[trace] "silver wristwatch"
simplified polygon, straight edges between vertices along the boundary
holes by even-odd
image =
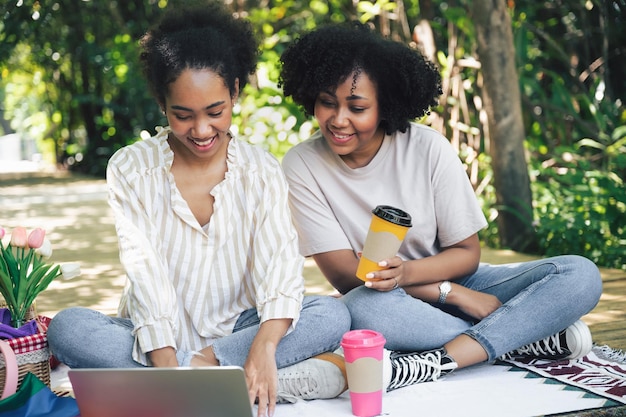
[[[440,293],[438,301],[438,303],[443,304],[445,303],[447,297],[451,290],[451,283],[448,281],[444,281],[439,284],[439,289]]]

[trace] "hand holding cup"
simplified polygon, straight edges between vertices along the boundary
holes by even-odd
[[[372,217],[362,254],[360,258],[356,274],[358,278],[364,281],[369,281],[366,275],[371,272],[385,269],[385,267],[379,265],[379,262],[394,257],[397,253],[411,224],[411,216],[403,210],[387,205],[379,205],[372,212]]]

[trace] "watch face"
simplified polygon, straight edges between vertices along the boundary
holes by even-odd
[[[439,286],[440,294],[438,302],[441,304],[444,304],[447,296],[451,290],[451,285],[449,281],[443,281]]]

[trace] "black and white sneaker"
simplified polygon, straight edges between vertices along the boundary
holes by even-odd
[[[391,365],[391,378],[387,388],[387,392],[393,390],[422,382],[437,381],[439,378],[457,368],[458,366],[454,359],[448,355],[444,347],[439,349],[422,352],[391,352],[389,358]]]
[[[591,350],[593,345],[591,333],[587,325],[583,321],[579,320],[567,328],[546,338],[527,345],[503,355],[500,359],[513,359],[518,356],[550,360],[577,359],[587,355]]]

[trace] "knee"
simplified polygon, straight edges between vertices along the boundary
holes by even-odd
[[[383,317],[387,317],[392,308],[395,303],[400,301],[397,294],[386,293],[373,290],[363,286],[354,289],[349,292],[343,297],[343,301],[346,305],[351,317],[352,329],[359,329],[368,328],[376,331]]]
[[[374,305],[377,305],[376,299],[385,293],[370,289],[364,286],[360,286],[350,291],[341,298],[343,302],[352,316],[358,316],[372,311]]]
[[[572,265],[571,269],[572,268],[582,280],[584,280],[593,284],[601,283],[601,277],[599,269],[592,261],[585,257],[578,255],[568,255],[567,257]]]
[[[602,293],[602,278],[598,267],[590,259],[577,255],[569,255],[562,257],[566,259],[575,281],[574,285],[578,288],[582,297],[586,297],[593,298],[597,303]]]
[[[47,331],[47,336],[49,345],[52,351],[62,345],[64,341],[78,337],[82,334],[84,336],[81,329],[81,325],[89,322],[90,318],[86,317],[91,313],[91,310],[81,307],[73,307],[62,310],[54,316],[49,324]]]
[[[325,327],[330,331],[336,331],[340,338],[345,332],[350,331],[351,319],[350,314],[345,304],[340,299],[329,296],[313,296],[313,301],[312,305],[316,312],[317,320],[325,324]]]
[[[586,276],[586,281],[588,282],[589,290],[599,299],[602,293],[602,280],[599,268],[598,269],[597,265],[590,260],[586,258],[581,256],[577,256],[581,265],[581,269],[582,275]]]

